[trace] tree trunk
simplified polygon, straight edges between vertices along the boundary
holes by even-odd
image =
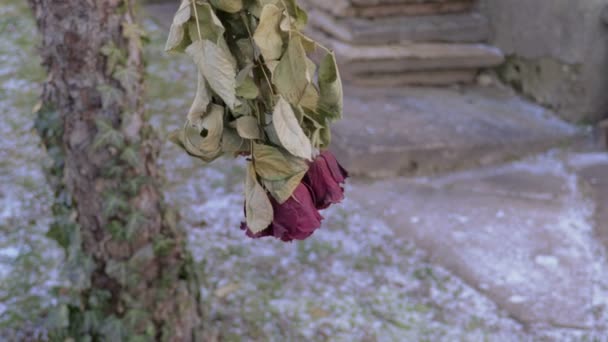
[[[183,232],[176,227],[177,215],[163,206],[159,182],[159,170],[156,164],[159,141],[147,124],[143,109],[143,71],[141,30],[134,20],[131,0],[29,0],[42,36],[41,56],[48,75],[44,88],[36,126],[54,163],[49,170],[56,197],[53,209],[55,220],[48,233],[66,249],[66,270],[76,290],[72,302],[64,308],[69,320],[58,335],[64,338],[70,337],[76,340],[105,340],[109,341],[134,340],[193,341],[201,320],[200,291]]]

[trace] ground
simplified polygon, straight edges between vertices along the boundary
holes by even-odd
[[[205,274],[202,292],[207,309],[205,319],[209,334],[226,340],[293,341],[528,341],[599,340],[606,336],[600,322],[605,314],[605,288],[598,277],[605,274],[603,254],[591,240],[595,195],[581,192],[577,180],[559,173],[570,182],[561,207],[543,206],[542,218],[558,215],[557,223],[563,224],[555,244],[569,248],[574,241],[572,253],[564,256],[586,264],[576,265],[570,270],[583,270],[581,287],[563,287],[557,299],[572,298],[565,307],[581,317],[579,325],[555,324],[527,318],[543,317],[543,309],[520,304],[535,301],[532,281],[542,282],[547,273],[532,267],[529,279],[527,254],[511,260],[512,253],[494,254],[491,243],[470,241],[477,230],[491,228],[483,213],[472,215],[471,208],[488,208],[496,219],[517,214],[508,208],[534,212],[536,202],[491,203],[469,191],[458,192],[458,185],[491,196],[502,188],[492,186],[491,175],[510,174],[502,169],[483,171],[486,177],[464,174],[428,179],[404,179],[380,182],[352,181],[346,187],[347,201],[324,212],[323,227],[305,242],[284,243],[270,239],[250,240],[238,229],[243,213],[242,179],[244,175],[243,161],[226,157],[206,166],[189,157],[166,141],[160,160],[166,175],[166,201],[179,209],[198,266]],[[65,283],[61,274],[62,251],[44,235],[49,221],[51,195],[41,171],[47,160],[33,129],[33,110],[43,75],[36,56],[34,27],[25,7],[15,0],[0,4],[0,108],[2,112],[0,154],[0,339],[23,340],[24,334],[44,336],[45,313],[54,302],[51,289]],[[181,125],[195,89],[194,67],[186,57],[167,55],[161,50],[166,34],[155,21],[147,19],[144,25],[149,34],[146,102],[151,122],[164,138],[169,131]],[[540,164],[551,167],[570,161],[575,174],[587,164],[559,153],[552,153],[507,166],[519,170]],[[533,262],[549,268],[562,260],[548,253],[535,253]],[[501,274],[519,275],[519,287],[499,282]],[[519,250],[529,236],[507,240],[511,251]],[[449,215],[437,217],[425,203],[438,203]],[[454,244],[442,245],[428,235],[443,236]],[[576,279],[566,272],[551,283]],[[494,241],[504,235],[485,234],[478,238]],[[578,205],[570,211],[551,211],[574,203]],[[496,226],[509,237],[509,225]],[[551,235],[552,220],[543,228]],[[586,315],[590,300],[594,315]],[[488,261],[501,261],[505,261],[490,268]],[[500,293],[509,294],[503,301]]]

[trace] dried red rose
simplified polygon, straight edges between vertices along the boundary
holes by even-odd
[[[339,164],[331,152],[325,151],[315,158],[306,174],[290,198],[281,205],[269,194],[274,213],[273,221],[269,227],[255,234],[248,228],[245,222],[241,222],[241,229],[246,231],[247,236],[254,238],[273,236],[284,241],[302,240],[312,235],[314,231],[320,227],[323,218],[318,211],[328,207],[332,204],[340,202],[344,197],[343,185],[348,175],[347,171]]]
[[[348,175],[347,171],[338,163],[334,155],[328,151],[323,151],[309,166],[308,171],[303,179],[303,183],[307,184],[312,190],[315,200],[315,207],[320,210],[325,209],[332,204],[337,203],[344,199],[344,192],[343,185]]]
[[[245,230],[248,236],[254,238],[259,238],[267,236],[273,236],[284,241],[302,240],[312,235],[314,231],[320,227],[322,218],[315,206],[314,198],[310,188],[304,183],[300,183],[290,198],[281,205],[271,195],[270,198],[274,213],[273,221],[269,227],[255,234],[248,228],[245,222],[241,222],[241,229]]]

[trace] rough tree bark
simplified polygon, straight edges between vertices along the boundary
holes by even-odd
[[[159,142],[146,122],[142,100],[143,71],[141,29],[135,24],[131,0],[29,0],[42,36],[41,56],[49,77],[44,84],[41,105],[36,126],[54,163],[49,170],[56,197],[53,209],[56,218],[49,232],[67,251],[67,272],[74,285],[74,300],[63,308],[70,320],[58,333],[63,338],[70,337],[76,340],[144,340],[192,341],[200,327],[201,313],[199,288],[182,232],[176,226],[176,215],[164,207],[159,186],[159,170],[156,164]]]

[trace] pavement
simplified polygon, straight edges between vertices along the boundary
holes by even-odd
[[[413,240],[416,245],[426,250],[433,261],[445,267],[487,296],[523,325],[540,329],[553,328],[601,331],[607,333],[608,276],[606,258],[608,243],[608,153],[602,152],[577,153],[555,150],[548,153],[503,165],[433,177],[399,178],[371,181],[358,181],[349,195],[375,215],[382,218],[399,234]]]

